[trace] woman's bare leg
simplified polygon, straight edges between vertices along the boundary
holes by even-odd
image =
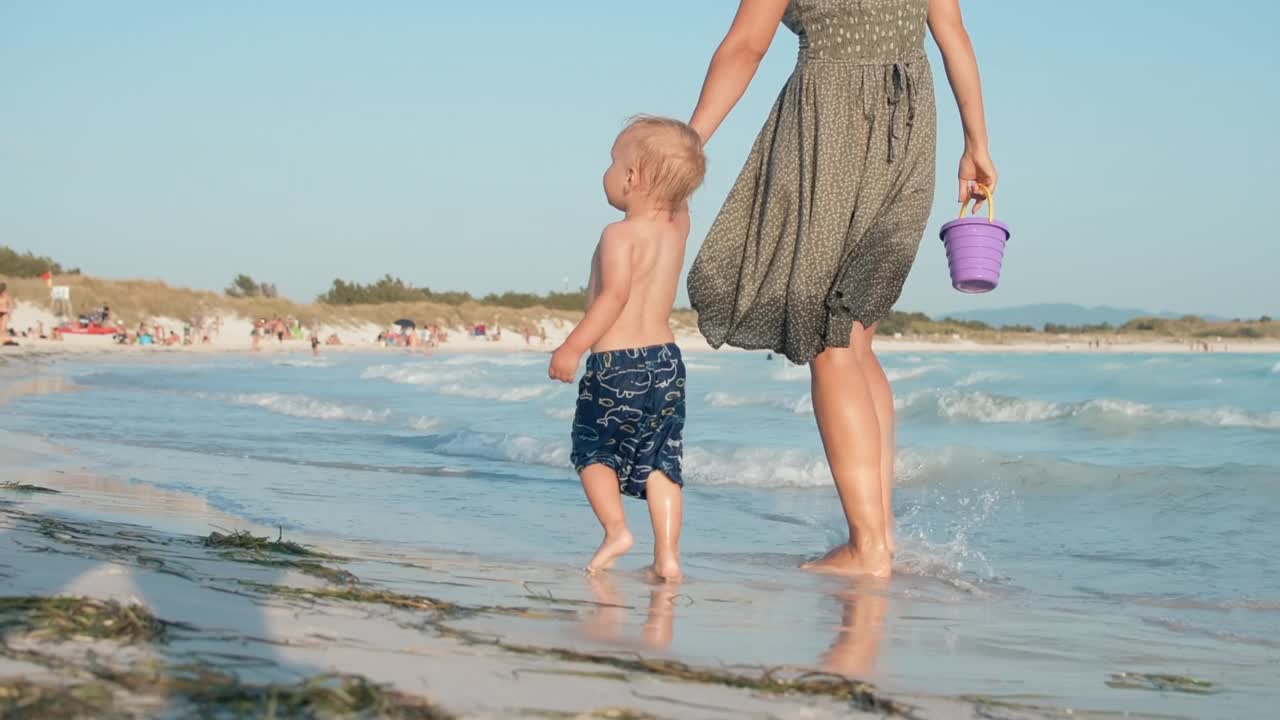
[[[895,420],[895,407],[891,384],[871,346],[877,329],[874,324],[868,331],[859,334],[856,330],[850,342],[865,342],[866,346],[860,349],[864,360],[860,365],[869,388],[880,428],[881,448],[881,487],[887,548],[892,556],[896,551],[895,526],[892,500],[893,492],[896,451]]]
[[[868,360],[869,341],[857,335],[871,331],[856,325],[849,348],[827,348],[810,363],[813,406],[825,451],[849,527],[849,542],[831,551],[821,559],[803,566],[814,571],[846,574],[868,574],[880,577],[891,576],[892,562],[886,535],[882,480],[880,423],[863,366]]]

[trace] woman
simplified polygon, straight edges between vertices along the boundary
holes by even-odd
[[[921,240],[933,198],[935,175],[935,112],[931,71],[922,46],[926,23],[940,49],[962,119],[965,143],[959,171],[959,200],[979,199],[978,185],[994,188],[998,176],[989,154],[977,63],[955,0],[743,0],[731,27],[712,60],[691,124],[707,142],[747,88],[781,21],[799,36],[800,57],[690,271],[687,288],[702,331],[712,345],[772,350],[810,368],[815,417],[849,527],[850,541],[805,567],[819,571],[889,577],[894,549],[892,508],[894,409],[890,384],[871,346],[877,325],[897,300]]]

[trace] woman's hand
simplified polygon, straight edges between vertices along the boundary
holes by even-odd
[[[978,186],[985,186],[993,195],[998,181],[998,174],[988,151],[966,149],[961,158],[959,165],[959,201],[966,204],[972,199],[976,199],[975,212],[981,207],[986,198],[986,193]]]

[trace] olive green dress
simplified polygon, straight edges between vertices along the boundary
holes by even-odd
[[[791,0],[782,22],[799,36],[799,63],[778,98],[688,275],[688,292],[702,332],[714,347],[727,344],[748,349],[770,349],[803,364],[827,347],[847,347],[854,322],[869,326],[887,315],[900,294],[922,238],[934,193],[936,113],[931,70],[923,50],[928,0]]]

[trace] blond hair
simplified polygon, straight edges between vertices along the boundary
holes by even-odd
[[[686,123],[670,118],[642,115],[631,119],[620,134],[632,143],[640,188],[659,205],[676,208],[683,205],[703,182],[706,166],[701,139],[695,130]]]

